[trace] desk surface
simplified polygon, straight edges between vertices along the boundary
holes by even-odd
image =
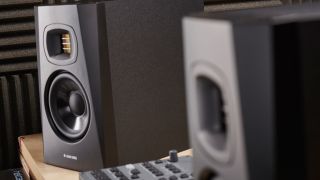
[[[24,159],[26,164],[28,167],[30,172],[30,176],[32,176],[36,179],[38,179],[43,180],[41,179],[50,180],[57,180],[57,179],[61,180],[65,179],[72,180],[79,180],[79,173],[71,170],[65,169],[50,165],[44,163],[43,154],[43,147],[42,134],[37,134],[33,135],[23,136],[19,137],[20,151],[21,155]]]
[[[46,164],[43,161],[43,147],[42,134],[36,134],[32,135],[24,136],[19,137],[19,141],[21,157],[22,161],[24,161],[25,164],[29,170],[29,174],[36,179],[38,179],[43,180],[41,179],[50,180],[58,180],[56,179],[62,180],[66,179],[67,180],[79,180],[79,173],[76,171],[69,170]],[[179,156],[192,155],[192,151],[191,150],[187,150],[180,153],[179,152]]]

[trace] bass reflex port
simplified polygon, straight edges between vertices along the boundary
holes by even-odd
[[[197,84],[198,100],[199,105],[200,121],[200,125],[201,131],[205,133],[208,138],[207,139],[212,147],[218,151],[226,151],[227,145],[228,125],[226,119],[225,105],[221,89],[215,82],[204,76],[198,76],[196,80]]]

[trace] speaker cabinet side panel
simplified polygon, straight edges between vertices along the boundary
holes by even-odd
[[[114,166],[118,165],[117,140],[113,106],[112,85],[111,79],[109,58],[108,41],[105,16],[105,8],[104,3],[99,3],[97,4],[78,6],[81,32],[83,34],[82,38],[87,70],[90,83],[90,86],[94,109],[97,121],[98,131],[104,163],[104,167]]]
[[[237,73],[239,85],[239,91],[241,102],[243,121],[242,125],[244,130],[245,144],[247,155],[248,167],[250,179],[256,179],[267,180],[274,179],[276,171],[275,162],[275,141],[274,137],[275,129],[274,115],[275,111],[274,102],[274,98],[273,53],[273,36],[271,26],[263,25],[241,25],[236,27],[234,31],[237,59]]]
[[[318,169],[320,161],[320,157],[318,153],[320,150],[320,146],[319,141],[316,140],[319,135],[319,129],[320,125],[318,119],[320,119],[319,110],[317,103],[320,99],[319,89],[320,87],[318,83],[320,78],[319,69],[320,65],[318,60],[320,56],[320,52],[317,45],[319,41],[320,37],[318,33],[320,26],[319,20],[318,22],[305,23],[301,23],[304,27],[300,29],[300,33],[302,53],[302,69],[303,75],[302,79],[305,80],[303,84],[305,97],[303,102],[305,115],[303,119],[308,121],[304,121],[305,142],[306,146],[304,151],[306,155],[305,157],[307,170],[306,175],[306,179],[320,179],[320,173]]]
[[[40,82],[41,109],[41,113],[43,128],[44,152],[44,158],[46,163],[77,170],[84,170],[103,167],[102,166],[100,147],[97,131],[94,109],[92,103],[91,92],[87,73],[86,58],[90,59],[90,57],[85,57],[82,45],[82,35],[80,29],[78,13],[77,9],[75,5],[69,5],[65,6],[47,6],[37,7],[36,13],[37,21],[37,30],[38,34],[37,38]],[[56,128],[53,124],[54,120],[51,115],[51,110],[48,106],[48,98],[47,89],[54,78],[59,74],[63,74],[65,73],[70,75],[79,82],[84,90],[88,100],[89,106],[88,110],[90,114],[90,122],[86,133],[82,138],[75,141],[66,140]],[[71,48],[76,48],[75,61],[71,63],[67,63],[68,55],[68,50],[62,49],[59,55],[53,54],[53,60],[58,60],[54,62],[48,60],[48,48],[56,46],[54,38],[57,33],[64,33],[66,32],[71,33],[71,42],[75,43],[78,45]],[[45,37],[46,28],[50,26],[52,29],[52,38]],[[65,48],[63,43],[60,48]],[[60,64],[59,61],[66,61]],[[62,27],[70,27],[65,29]],[[50,42],[46,42],[50,39]]]
[[[184,39],[185,67],[187,87],[188,107],[188,115],[191,137],[192,147],[195,152],[194,161],[194,167],[195,177],[201,179],[216,178],[220,178],[228,180],[237,179],[243,180],[248,179],[246,158],[244,133],[242,127],[243,123],[238,89],[235,48],[233,36],[233,25],[225,21],[215,21],[207,19],[203,19],[192,17],[183,19]],[[223,124],[225,124],[226,142],[226,148],[220,150],[214,141],[219,138],[221,130],[217,131],[211,129],[207,126],[207,122],[214,121],[213,117],[207,117],[203,113],[203,108],[210,108],[211,103],[203,103],[203,100],[207,102],[206,98],[200,99],[201,94],[206,91],[199,90],[198,77],[205,77],[219,87],[224,104],[223,107],[225,115],[225,122],[219,126],[213,125],[220,129]]]
[[[277,153],[278,179],[288,178],[315,179],[319,179],[319,172],[317,168],[320,161],[317,153],[319,149],[319,144],[315,139],[318,135],[319,124],[317,119],[319,119],[318,107],[316,103],[319,99],[319,87],[317,82],[319,81],[319,61],[318,63],[319,52],[317,45],[319,38],[318,32],[319,28],[319,20],[311,19],[313,20],[300,22],[277,25],[274,28],[275,49],[277,50],[275,54],[275,76],[277,77],[275,81],[276,86],[277,126]],[[298,171],[294,176],[289,172]],[[300,155],[293,159],[291,157],[297,154]]]

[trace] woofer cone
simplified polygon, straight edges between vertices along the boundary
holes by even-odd
[[[68,73],[63,73],[56,76],[51,83],[48,93],[48,102],[49,112],[51,116],[52,122],[51,124],[54,125],[59,134],[66,138],[68,140],[75,141],[81,139],[85,134],[87,130],[89,125],[90,117],[89,105],[86,94],[80,82],[72,75]]]

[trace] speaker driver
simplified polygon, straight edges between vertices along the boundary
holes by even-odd
[[[63,73],[55,77],[51,84],[49,89],[48,96],[49,111],[51,115],[53,124],[58,132],[58,133],[62,135],[69,140],[74,141],[81,139],[85,134],[88,128],[89,124],[89,105],[86,94],[83,88],[78,80],[72,75],[68,73]]]

